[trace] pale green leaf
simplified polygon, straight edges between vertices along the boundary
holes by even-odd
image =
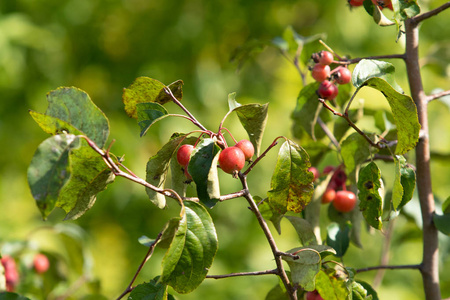
[[[360,170],[358,184],[358,188],[359,192],[358,197],[360,201],[360,209],[362,213],[369,225],[377,229],[381,229],[382,225],[381,214],[382,216],[382,207],[383,201],[381,196],[379,193],[379,189],[382,187],[380,170],[374,162],[372,162]]]

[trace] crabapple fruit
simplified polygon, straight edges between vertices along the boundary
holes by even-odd
[[[19,281],[19,274],[16,265],[15,260],[11,257],[6,255],[1,258],[1,264],[3,265],[5,273],[6,289],[9,292],[13,292],[15,288]]]
[[[308,171],[313,173],[314,177],[314,181],[317,180],[318,176],[319,178],[319,173],[318,169],[314,167],[310,167],[308,170]]]
[[[306,300],[323,300],[323,299],[319,293],[315,290],[316,291],[308,292],[306,294]]]
[[[356,196],[353,192],[344,190],[342,190],[336,192],[336,196],[333,202],[332,202],[337,211],[342,212],[350,212],[355,207],[356,203]]]
[[[336,192],[334,188],[327,187],[327,188],[323,195],[322,196],[321,203],[326,204],[331,202],[335,199],[336,195]]]
[[[372,0],[372,2],[373,4],[378,6],[381,9],[385,8],[389,8],[389,9],[393,10],[393,8],[391,0]]]
[[[252,143],[248,140],[244,140],[246,139],[240,141],[234,146],[242,150],[245,156],[245,159],[246,161],[251,160],[254,154],[254,147]]]
[[[334,166],[329,165],[325,167],[322,172],[325,176],[326,175],[334,171]]]
[[[332,177],[331,181],[333,181],[337,187],[339,187],[345,185],[346,179],[347,181],[347,176],[345,172],[343,170],[339,169],[337,170],[336,170]]]
[[[190,160],[190,156],[194,148],[194,146],[189,144],[184,144],[178,149],[177,156],[177,160],[179,164],[186,167]]]
[[[315,80],[319,82],[323,82],[325,80],[330,76],[331,70],[329,66],[327,65],[317,64],[315,64],[311,71],[311,75]]]
[[[336,85],[331,82],[327,80],[324,80],[320,85],[317,91],[319,96],[324,99],[330,100],[334,99],[337,95],[338,93],[338,89]]]
[[[322,65],[329,65],[333,62],[334,58],[333,54],[331,52],[322,50],[324,51],[317,52],[312,55],[312,60],[313,58],[314,62],[318,63]]]
[[[340,84],[346,84],[350,82],[351,80],[351,72],[348,68],[340,66],[336,70],[335,76],[334,77],[337,83]]]
[[[41,253],[35,255],[33,262],[34,266],[34,268],[37,273],[41,274],[46,272],[49,269],[50,263],[46,255],[45,255]]]
[[[245,157],[244,153],[240,148],[236,147],[231,147],[226,148],[220,153],[219,158],[219,165],[222,170],[227,173],[232,174],[236,172],[241,170],[245,165]]]

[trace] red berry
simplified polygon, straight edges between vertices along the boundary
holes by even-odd
[[[333,54],[331,52],[327,51],[320,51],[319,54],[319,58],[318,60],[319,64],[325,65],[329,65],[333,62],[334,58]]]
[[[49,269],[50,263],[46,255],[39,253],[34,257],[34,261],[33,261],[36,272],[40,274],[44,273]]]
[[[312,291],[314,292],[307,292],[306,295],[306,300],[323,300],[323,299],[317,291]]]
[[[336,195],[336,191],[332,188],[330,188],[328,187],[324,193],[320,202],[324,204],[332,202],[334,200],[335,200]]]
[[[234,146],[242,150],[245,156],[245,159],[246,161],[251,160],[254,154],[254,148],[253,144],[249,141],[244,139],[240,141]]]
[[[351,72],[348,68],[340,66],[336,70],[335,76],[334,76],[337,83],[340,84],[346,84],[350,82],[351,80]]]
[[[336,85],[331,82],[327,80],[324,80],[320,85],[317,91],[320,97],[327,100],[331,100],[335,98],[336,97],[338,93],[338,89]]]
[[[15,288],[19,281],[19,274],[17,269],[16,264],[13,258],[9,256],[6,255],[1,258],[1,264],[3,265],[5,272],[6,290],[9,292],[13,292]]]
[[[322,82],[328,78],[329,78],[330,74],[331,71],[329,66],[328,65],[316,64],[311,71],[311,74],[314,79],[319,82]]]
[[[341,186],[345,185],[346,179],[347,181],[347,176],[345,172],[341,169],[337,169],[339,170],[336,170],[331,179],[331,180],[337,187],[341,187]]]
[[[319,176],[319,172],[318,169],[314,167],[310,167],[308,170],[308,171],[313,173],[314,177],[314,181],[315,179],[316,181]]]
[[[245,156],[243,151],[239,148],[232,146],[234,147],[229,147],[224,149],[220,154],[219,157],[219,165],[224,172],[231,174],[241,170],[245,165]]]
[[[334,171],[334,166],[328,165],[330,166],[327,166],[324,168],[322,173],[325,175],[326,175]]]
[[[381,9],[385,8],[389,8],[389,9],[393,10],[393,6],[392,5],[391,0],[372,0],[372,2],[373,4],[378,6]]]
[[[336,196],[333,202],[333,206],[335,207],[337,211],[342,212],[350,212],[355,207],[356,203],[356,195],[352,192],[343,190],[341,191],[336,192]]]
[[[179,164],[186,167],[190,160],[190,156],[194,148],[194,146],[193,145],[185,144],[186,145],[182,145],[178,150],[177,155],[177,160]]]
[[[348,3],[352,6],[362,6],[364,1],[365,0],[349,0]]]

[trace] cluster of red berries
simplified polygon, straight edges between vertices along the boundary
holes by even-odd
[[[327,175],[333,172],[333,174],[323,195],[321,201],[323,204],[332,203],[336,210],[340,212],[350,212],[355,207],[357,200],[356,195],[352,192],[346,190],[346,184],[347,176],[343,170],[340,167],[336,168],[332,166],[328,166],[323,169],[322,175]],[[316,167],[312,167],[308,170],[313,173],[316,180],[320,176],[319,172]]]
[[[391,10],[393,10],[393,6],[392,5],[391,0],[372,0],[372,2],[373,4],[378,6],[380,9],[387,8]],[[363,5],[364,0],[348,0],[348,3],[352,6],[354,7]]]
[[[250,141],[246,140],[241,140],[233,146],[225,148],[219,155],[219,160],[218,160],[220,168],[225,172],[230,174],[234,174],[242,170],[245,165],[245,161],[250,161],[254,154],[254,146]],[[189,163],[191,154],[195,146],[186,144],[180,147],[177,153],[177,160],[180,165],[183,166],[186,177],[191,180],[192,178],[188,172],[187,167]]]
[[[323,300],[323,299],[319,293],[318,293],[316,289],[315,291],[309,292],[306,293],[306,300]]]
[[[312,54],[312,58],[315,64],[311,69],[311,76],[317,81],[321,83],[316,93],[322,98],[328,100],[333,100],[337,96],[338,92],[338,88],[336,84],[348,84],[351,79],[351,71],[347,67],[343,66],[339,66],[331,70],[330,65],[334,61],[334,57],[332,53],[328,51],[320,51]]]
[[[8,255],[4,255],[0,261],[4,269],[4,273],[6,284],[6,290],[9,292],[13,292],[18,283],[20,278],[17,266],[15,261],[12,257]],[[37,274],[41,274],[46,272],[50,268],[50,263],[46,255],[42,254],[43,253],[39,253],[34,256],[33,262],[33,267]]]

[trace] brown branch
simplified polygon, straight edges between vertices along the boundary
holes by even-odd
[[[149,249],[140,265],[139,266],[131,281],[127,287],[124,291],[116,300],[118,300],[122,298],[127,294],[131,292],[134,288],[132,286],[137,277],[145,264],[150,258],[151,257],[156,246],[160,239],[161,239],[163,232],[160,232],[157,237],[154,241],[150,246]]]
[[[444,91],[434,94],[428,96],[427,99],[428,102],[450,95],[450,90],[445,90],[447,91]]]
[[[252,272],[245,272],[233,273],[221,275],[207,275],[206,278],[215,279],[220,279],[233,277],[246,276],[251,276],[270,275],[279,275],[279,271],[277,269],[273,269],[273,270],[260,271]]]
[[[415,264],[413,265],[383,265],[370,267],[357,269],[356,272],[356,273],[360,273],[370,271],[384,269],[388,269],[392,270],[399,269],[416,269],[420,270],[421,269],[421,265],[419,264]]]
[[[241,174],[244,176],[246,176],[254,167],[272,148],[278,144],[277,140],[285,137],[280,136],[276,138],[275,139],[270,146],[269,144],[267,149],[253,161],[249,167]]]
[[[344,59],[340,61],[335,61],[332,63],[335,63],[345,65],[354,64],[359,62],[364,59],[404,59],[406,58],[405,54],[392,54],[390,55],[385,55],[371,56],[358,58],[348,59]]]
[[[450,1],[449,1],[438,7],[437,8],[422,14],[416,16],[410,19],[413,23],[417,24],[429,18],[434,16],[447,9],[450,7]]]
[[[339,143],[333,134],[322,120],[319,116],[317,119],[317,122],[327,136],[339,152],[340,150],[340,145]]]

